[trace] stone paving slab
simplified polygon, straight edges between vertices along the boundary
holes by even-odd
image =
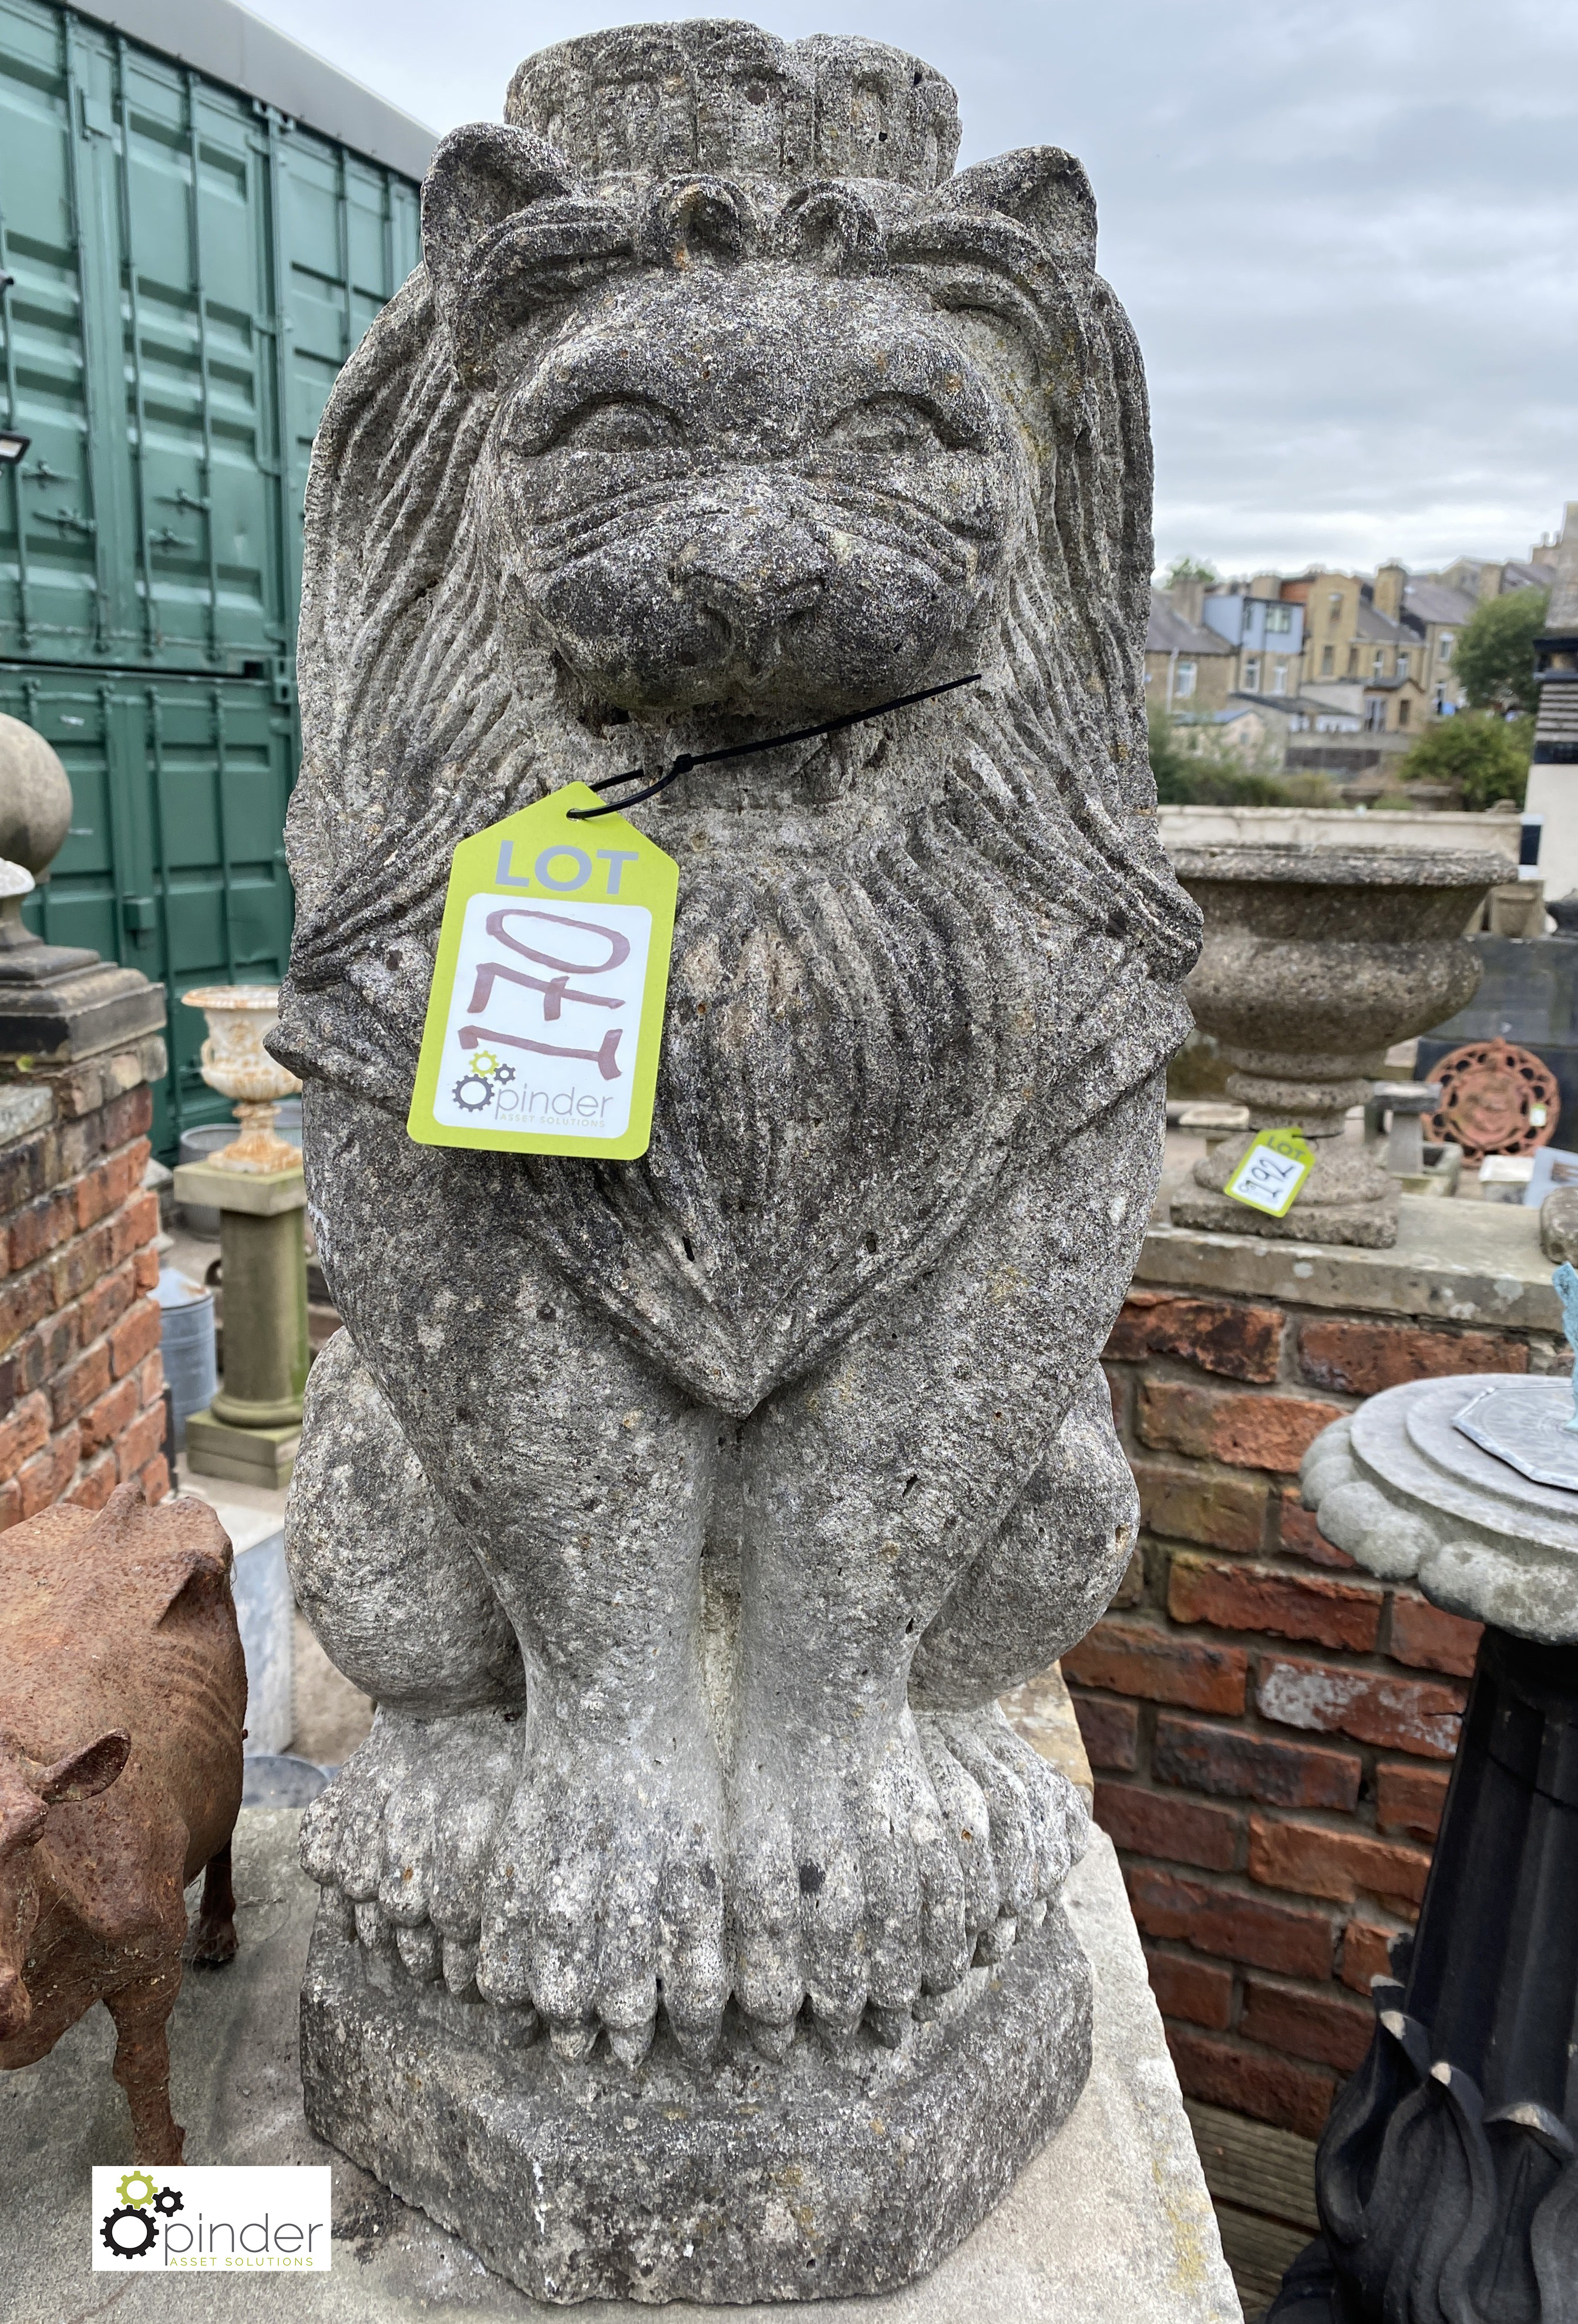
[[[312,2138],[302,2117],[297,2061],[298,1997],[317,1893],[297,1868],[293,1811],[244,1811],[235,1840],[240,1956],[229,1970],[189,1974],[172,2022],[173,2095],[190,2163],[332,2163],[336,2237],[332,2272],[314,2279],[110,2276],[89,2272],[89,2165],[131,2163],[129,2118],[109,2070],[113,2035],[106,2012],[96,2010],[37,2065],[0,2078],[0,2218],[5,2224],[0,2298],[3,2324],[78,2324],[112,2314],[117,2324],[258,2324],[288,2313],[328,2324],[409,2324],[448,2316],[459,2324],[534,2324],[573,2314],[580,2324],[628,2324],[653,2310],[595,2301],[573,2310],[539,2305],[488,2273],[471,2252]],[[888,2296],[787,2308],[665,2308],[666,2324],[761,2323],[800,2312],[817,2324],[1242,2324],[1111,1843],[1097,1831],[1066,1893],[1071,1920],[1095,1970],[1094,2065],[1076,2110],[987,2220],[923,2282]]]

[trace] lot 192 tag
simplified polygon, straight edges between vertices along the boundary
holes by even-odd
[[[662,1032],[678,886],[677,863],[620,816],[573,824],[566,810],[601,804],[588,787],[576,782],[459,844],[455,851],[408,1128],[414,1141],[432,1145],[632,1159],[647,1151]]]
[[[1311,1145],[1297,1129],[1280,1128],[1261,1131],[1223,1188],[1225,1194],[1276,1218],[1287,1215],[1316,1159]]]

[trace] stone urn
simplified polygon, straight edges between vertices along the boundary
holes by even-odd
[[[184,1004],[203,1010],[209,1028],[199,1055],[204,1082],[233,1101],[241,1135],[212,1157],[215,1167],[252,1175],[271,1175],[300,1168],[300,1154],[291,1143],[277,1135],[274,1126],[279,1101],[300,1091],[301,1084],[267,1053],[263,1041],[278,1022],[280,994],[275,986],[205,987],[184,994]]]
[[[1206,929],[1202,954],[1185,988],[1199,1028],[1216,1038],[1230,1067],[1227,1094],[1250,1108],[1250,1129],[1215,1147],[1171,1200],[1176,1225],[1263,1237],[1387,1248],[1396,1240],[1398,1184],[1343,1128],[1348,1109],[1367,1102],[1389,1047],[1444,1020],[1472,998],[1482,971],[1463,934],[1483,896],[1505,876],[1502,855],[1438,851],[1413,853],[1302,846],[1224,845],[1180,850],[1173,858],[1177,876],[1202,907]],[[1317,1159],[1287,1213],[1280,1219],[1231,1198],[1223,1191],[1261,1129],[1295,1127],[1315,1144]]]

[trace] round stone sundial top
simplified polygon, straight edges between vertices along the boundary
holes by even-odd
[[[1542,1643],[1578,1643],[1578,1438],[1565,1430],[1573,1411],[1571,1383],[1564,1379],[1526,1379],[1495,1374],[1412,1382],[1380,1393],[1315,1440],[1301,1466],[1302,1492],[1324,1535],[1367,1570],[1385,1579],[1414,1581],[1429,1600],[1450,1611]]]

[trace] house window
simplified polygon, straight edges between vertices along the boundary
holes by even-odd
[[[1347,662],[1347,676],[1353,677],[1358,675],[1359,650],[1356,645],[1349,648]]]
[[[1399,728],[1407,727],[1409,724],[1410,704],[1406,698],[1398,702],[1397,724]]]
[[[1244,689],[1251,693],[1258,692],[1260,684],[1260,662],[1258,656],[1250,656],[1245,659],[1243,682]]]
[[[1410,655],[1407,650],[1398,650],[1396,659],[1396,674],[1400,678],[1406,678],[1409,676]]]
[[[1453,642],[1453,633],[1443,632],[1439,636],[1437,646],[1437,659],[1444,663],[1450,662]]]
[[[1286,659],[1278,659],[1274,666],[1272,682],[1272,694],[1283,696],[1287,692],[1287,665]]]
[[[1266,618],[1266,629],[1268,632],[1288,632],[1291,628],[1291,608],[1284,604],[1279,603],[1269,605]]]
[[[1372,658],[1372,671],[1375,678],[1384,678],[1386,656],[1383,649],[1376,649]]]
[[[1186,699],[1193,696],[1196,682],[1196,663],[1191,659],[1180,659],[1177,666],[1175,689],[1175,699]]]
[[[1369,732],[1384,732],[1386,707],[1384,696],[1367,700],[1365,706],[1365,727]]]
[[[1323,648],[1321,660],[1321,676],[1330,676],[1333,674],[1334,667],[1334,649],[1330,643]]]
[[[1329,601],[1328,621],[1330,624],[1334,625],[1340,621],[1343,605],[1342,592],[1334,592],[1330,593]]]

